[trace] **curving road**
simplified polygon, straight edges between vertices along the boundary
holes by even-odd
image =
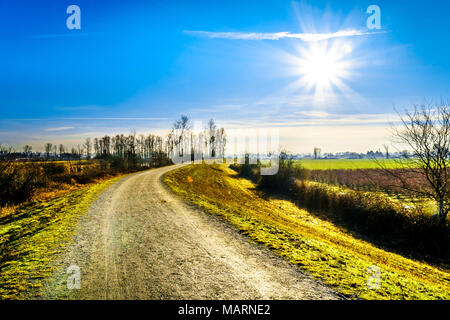
[[[81,220],[73,243],[55,265],[57,270],[45,287],[43,298],[110,299],[335,299],[339,298],[332,290],[316,281],[264,247],[253,242],[217,218],[187,204],[166,188],[161,179],[165,172],[181,167],[177,165],[142,172],[125,177],[114,184],[93,203],[88,214]],[[81,271],[81,289],[68,290],[66,269],[70,265],[77,265]]]

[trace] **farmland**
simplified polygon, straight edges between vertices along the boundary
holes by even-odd
[[[346,170],[367,169],[377,169],[380,167],[380,163],[387,168],[394,169],[400,167],[399,159],[377,159],[378,163],[374,160],[370,159],[303,159],[301,160],[295,160],[295,163],[307,169],[312,170],[327,170],[342,169]]]

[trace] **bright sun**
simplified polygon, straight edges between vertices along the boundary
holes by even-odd
[[[326,53],[320,52],[313,56],[308,59],[303,67],[303,71],[306,78],[308,82],[311,82],[311,84],[320,85],[326,85],[335,78],[339,74],[335,58]]]
[[[347,55],[351,53],[352,49],[349,44],[343,44],[331,46],[325,41],[312,43],[305,48],[299,48],[300,55],[296,60],[297,73],[300,77],[298,85],[304,88],[309,92],[314,92],[314,97],[315,101],[325,100],[336,89],[343,91],[347,89],[342,80],[349,77],[349,70],[350,64],[349,60],[345,59]]]

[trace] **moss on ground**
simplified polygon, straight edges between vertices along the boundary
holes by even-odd
[[[121,177],[122,176],[96,183],[47,201],[38,201],[0,219],[0,299],[17,299],[28,298],[27,293],[38,291],[44,281],[53,271],[51,263],[67,246],[74,235],[79,218],[88,211],[90,205],[98,195]]]

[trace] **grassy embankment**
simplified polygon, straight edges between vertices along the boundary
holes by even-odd
[[[370,243],[356,238],[328,221],[299,208],[289,201],[268,197],[256,189],[256,185],[249,180],[237,177],[234,171],[224,166],[191,165],[168,173],[164,180],[170,188],[186,200],[227,221],[256,241],[262,243],[290,261],[343,294],[353,298],[374,299],[450,299],[450,274],[448,270],[441,269],[388,252],[376,247]],[[379,289],[370,289],[367,284],[369,279],[371,265],[381,268],[381,285]]]
[[[0,218],[0,299],[13,299],[28,298],[29,292],[38,292],[43,280],[53,272],[50,262],[58,256],[70,242],[73,237],[77,223],[80,217],[87,212],[90,205],[98,195],[123,175],[114,177],[106,176],[101,179],[86,185],[79,185],[65,186],[59,191],[52,188],[47,192],[42,192],[36,195],[33,200],[23,205],[14,207],[13,211],[9,211]]]

